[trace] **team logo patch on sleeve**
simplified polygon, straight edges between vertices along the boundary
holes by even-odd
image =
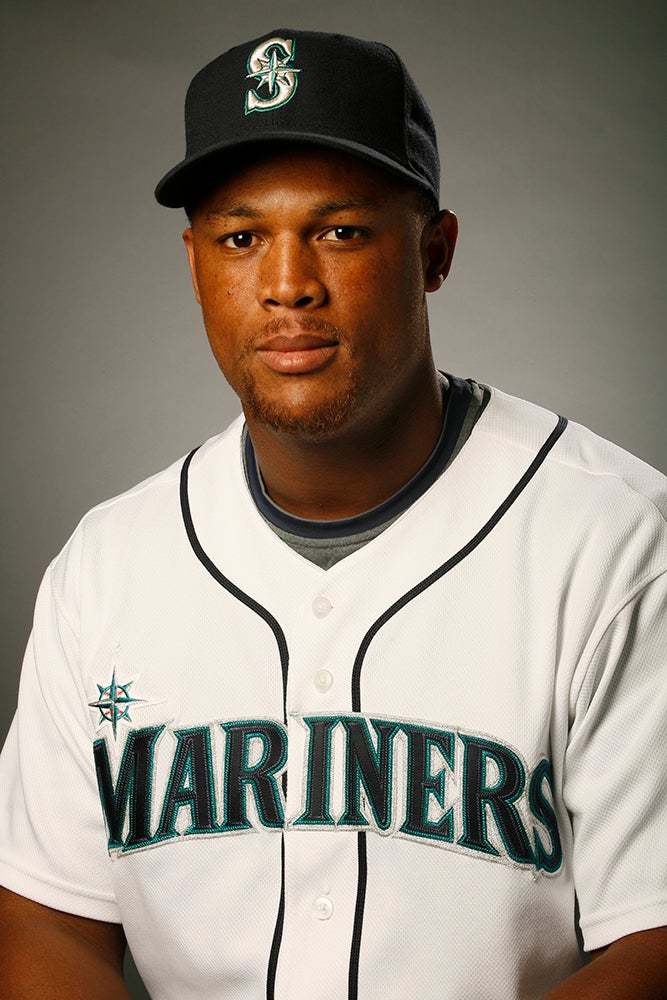
[[[134,698],[130,693],[130,689],[134,681],[128,681],[123,684],[119,683],[116,678],[116,671],[114,666],[110,683],[106,685],[97,685],[99,692],[99,698],[95,701],[89,703],[90,707],[97,708],[100,714],[98,722],[102,723],[106,722],[110,723],[113,731],[114,738],[116,738],[119,721],[131,721],[130,709],[132,705],[143,702],[144,699]]]
[[[297,90],[299,69],[292,65],[295,51],[295,40],[274,37],[258,45],[250,55],[247,62],[247,79],[260,81],[256,89],[249,88],[246,95],[245,108],[246,114],[256,111],[270,111],[282,107],[290,101]]]
[[[119,647],[116,647],[112,657],[110,681],[101,683],[94,681],[98,691],[97,698],[88,702],[89,708],[97,710],[97,729],[106,728],[107,723],[111,728],[115,742],[118,737],[120,724],[124,722],[126,728],[134,721],[133,716],[135,710],[143,706],[155,705],[156,702],[135,696],[133,688],[138,678],[119,680],[119,676],[127,678],[127,673],[123,673],[122,668],[119,675],[118,666]]]

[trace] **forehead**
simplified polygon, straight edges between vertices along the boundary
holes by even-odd
[[[316,196],[321,201],[339,202],[341,198],[352,203],[371,205],[404,204],[407,210],[416,210],[420,196],[416,189],[397,180],[387,172],[361,159],[336,150],[299,143],[263,143],[240,152],[216,174],[211,174],[196,207],[197,211],[210,209],[242,195],[244,199],[280,199],[286,191],[306,199]]]

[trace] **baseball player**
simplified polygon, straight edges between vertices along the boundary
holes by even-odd
[[[511,1000],[664,997],[667,989],[665,815],[666,481],[660,474],[582,427],[494,388],[435,371],[424,300],[449,274],[457,219],[439,206],[438,154],[431,115],[399,57],[385,46],[341,36],[280,28],[223,54],[194,77],[186,102],[187,155],[157,185],[157,201],[188,212],[184,242],[213,355],[242,402],[243,416],[170,468],[88,513],[44,576],[24,665],[18,711],[1,760],[2,996],[121,998],[125,939],[153,1000],[399,1000]]]

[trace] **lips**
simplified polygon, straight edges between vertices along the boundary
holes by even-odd
[[[281,374],[306,374],[320,370],[330,364],[339,348],[336,338],[298,331],[293,333],[280,333],[266,338],[258,345],[257,352],[262,362],[270,369]]]

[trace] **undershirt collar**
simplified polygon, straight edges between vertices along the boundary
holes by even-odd
[[[473,394],[471,382],[453,376],[440,374],[443,394],[443,424],[439,438],[427,461],[411,480],[394,495],[376,507],[353,517],[336,520],[314,520],[301,518],[289,513],[274,503],[266,493],[250,437],[244,427],[244,463],[250,492],[259,511],[270,524],[280,531],[304,538],[339,539],[371,531],[393,520],[416,501],[438,478],[451,459],[459,441]]]

